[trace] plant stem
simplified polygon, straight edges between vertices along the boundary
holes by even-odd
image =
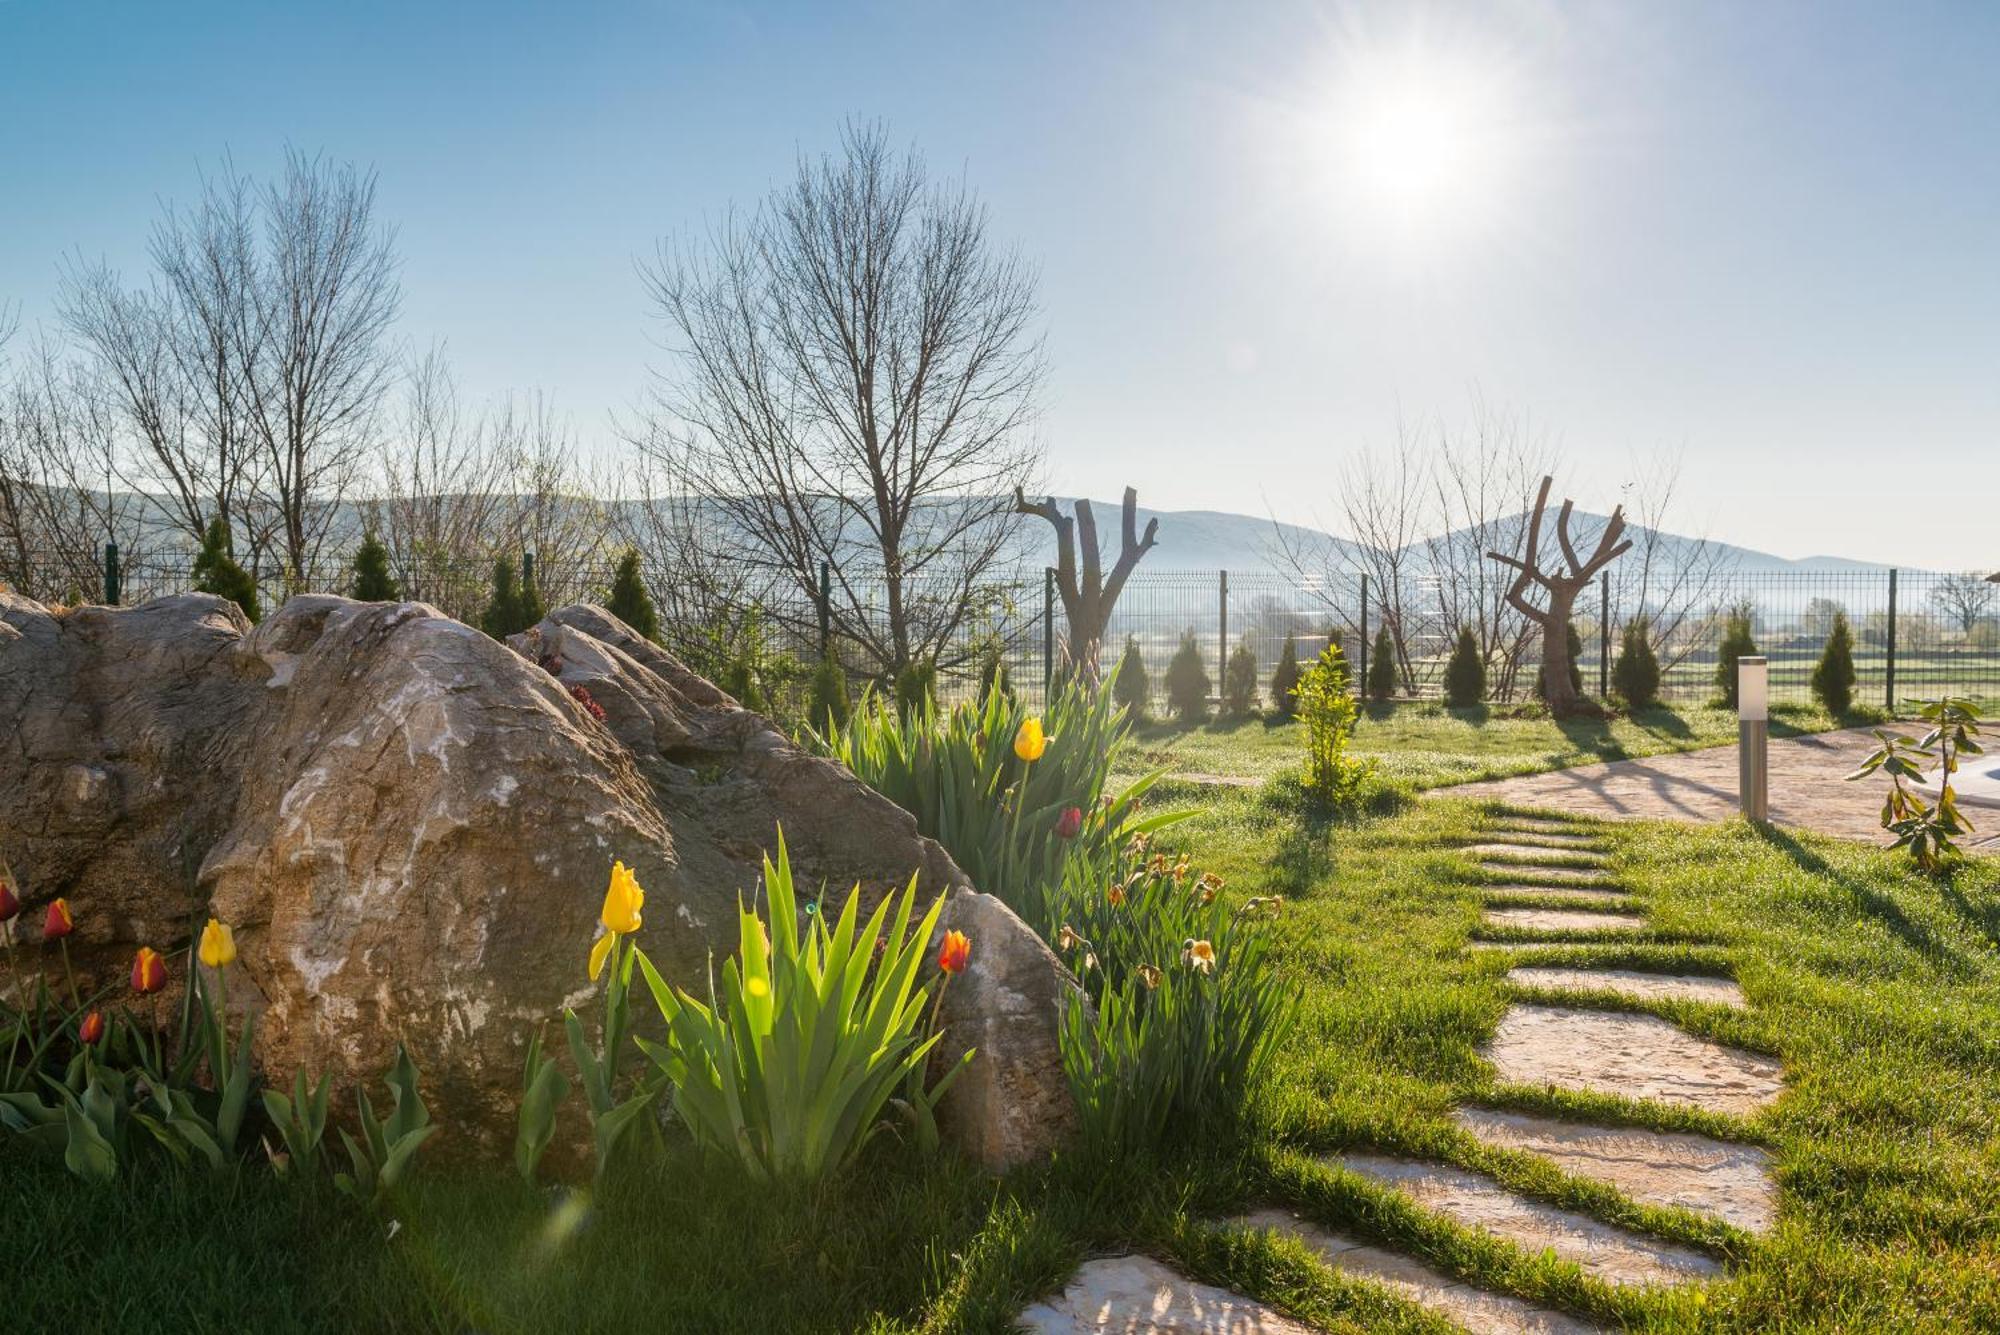
[[[67,940],[64,936],[59,942],[63,959],[65,975],[71,994],[73,1009],[81,1009],[80,995],[77,988],[67,945]]]

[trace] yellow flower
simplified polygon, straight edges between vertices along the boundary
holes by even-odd
[[[1024,762],[1032,763],[1040,759],[1046,750],[1049,741],[1039,718],[1030,717],[1022,723],[1015,737],[1013,746],[1016,756]]]
[[[214,969],[224,968],[236,959],[237,955],[232,929],[211,916],[200,935],[199,958],[204,965]]]
[[[1184,946],[1184,961],[1191,967],[1202,973],[1208,973],[1215,967],[1216,955],[1213,946],[1208,940],[1198,940],[1190,939]]]
[[[633,873],[620,862],[615,862],[599,918],[606,930],[594,945],[589,958],[589,977],[593,982],[598,978],[606,960],[614,950],[619,936],[636,932],[642,923],[640,911],[644,901],[644,893]]]

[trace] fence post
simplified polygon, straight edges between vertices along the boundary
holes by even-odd
[[[1228,602],[1228,579],[1226,570],[1220,570],[1218,574],[1218,671],[1216,679],[1218,695],[1222,694],[1227,672]]]
[[[1893,717],[1895,706],[1896,635],[1898,596],[1898,569],[1890,568],[1888,583],[1888,612],[1886,642],[1885,692],[1885,707]]]
[[[1368,675],[1368,658],[1370,643],[1368,631],[1368,575],[1364,572],[1360,578],[1359,651],[1358,655],[1359,673],[1355,680],[1357,684],[1357,694],[1365,692]]]
[[[1608,571],[1600,574],[1600,698],[1608,698],[1610,691],[1610,601]]]
[[[1044,634],[1043,639],[1044,679],[1044,700],[1045,706],[1053,688],[1054,641],[1053,623],[1056,589],[1056,570],[1052,567],[1045,567],[1043,611]]]
[[[113,541],[104,544],[103,561],[103,593],[104,603],[109,606],[119,606],[122,582],[118,545]]]
[[[523,595],[529,589],[535,587],[535,554],[531,551],[524,551],[522,559],[521,576],[521,588]]]
[[[822,662],[830,658],[830,562],[822,561],[820,570],[818,610],[819,655]]]

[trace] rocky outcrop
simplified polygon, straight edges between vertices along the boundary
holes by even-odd
[[[695,988],[712,958],[733,950],[737,896],[755,890],[761,861],[782,826],[800,881],[882,895],[917,874],[924,893],[950,893],[944,921],[974,937],[974,964],[947,995],[948,1049],[979,1048],[945,1108],[949,1134],[985,1164],[1004,1168],[1047,1153],[1073,1120],[1054,1035],[1062,996],[1075,985],[1030,930],[996,901],[975,892],[941,847],[917,834],[913,820],[833,762],[801,752],[780,732],[598,608],[566,607],[506,647],[423,604],[366,604],[333,597],[298,597],[252,630],[227,602],[195,594],[127,610],[90,608],[59,614],[14,597],[0,602],[0,710],[14,722],[15,764],[0,768],[0,844],[31,899],[71,898],[85,971],[121,968],[133,945],[183,940],[201,906],[236,925],[241,967],[261,995],[260,1055],[270,1071],[329,1070],[342,1085],[379,1075],[399,1041],[411,1047],[442,1120],[474,1141],[510,1138],[523,1043],[536,1025],[595,999],[584,969],[611,860],[634,867],[648,895],[640,941],[663,972]]]

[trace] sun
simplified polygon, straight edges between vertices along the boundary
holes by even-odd
[[[1344,119],[1341,149],[1358,191],[1386,209],[1402,212],[1450,204],[1472,184],[1480,169],[1476,153],[1480,134],[1463,89],[1447,81],[1428,78],[1402,78],[1355,90],[1353,104]]]

